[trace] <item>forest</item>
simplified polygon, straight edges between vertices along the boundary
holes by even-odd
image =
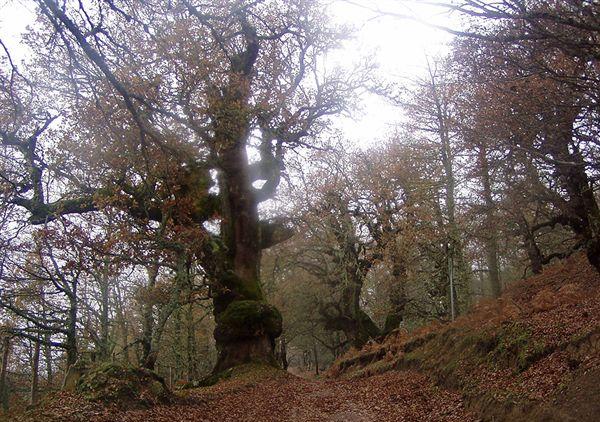
[[[5,420],[408,421],[593,421],[600,416],[600,368],[600,4],[595,0],[143,0],[21,0],[6,5],[32,12],[19,38],[2,35],[9,22],[0,17],[0,402]],[[408,79],[381,71],[378,54],[360,51],[359,26],[382,20],[400,26],[410,23],[446,35],[449,41]],[[386,104],[398,117],[382,132],[361,123],[366,96]],[[368,22],[340,22],[335,12],[352,8]],[[422,6],[444,20],[427,20],[412,13]],[[355,140],[348,132],[360,125],[364,139]],[[475,400],[478,391],[491,394],[486,402]],[[396,39],[397,44],[419,43],[414,39]],[[298,412],[280,414],[288,404]]]

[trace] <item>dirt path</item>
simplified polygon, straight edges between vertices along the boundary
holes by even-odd
[[[465,410],[459,394],[435,387],[425,376],[416,372],[406,371],[388,373],[356,380],[332,380],[318,381],[289,376],[264,382],[255,382],[239,385],[229,382],[206,389],[189,390],[188,397],[184,402],[168,406],[159,406],[151,409],[99,415],[85,420],[134,422],[166,421],[170,422],[189,421],[224,422],[228,421],[277,422],[297,421],[302,422],[361,422],[390,421],[400,422],[435,421],[476,421],[475,417]]]

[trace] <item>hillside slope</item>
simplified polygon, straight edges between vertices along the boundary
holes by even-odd
[[[401,370],[411,369],[429,375],[438,385],[459,390],[469,408],[484,420],[537,421],[600,421],[600,278],[583,255],[576,255],[563,262],[548,268],[541,274],[518,282],[508,288],[499,300],[491,300],[480,304],[470,313],[447,325],[431,325],[410,334],[398,330],[379,343],[371,343],[358,352],[351,352],[336,362],[330,371],[331,376],[346,378],[364,377],[394,369]]]

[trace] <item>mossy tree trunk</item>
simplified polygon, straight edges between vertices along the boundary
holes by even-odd
[[[260,282],[260,261],[261,257],[260,232],[257,203],[248,171],[248,160],[245,142],[236,142],[221,154],[222,221],[221,230],[223,244],[222,267],[218,281],[219,285],[214,300],[214,311],[216,323],[215,336],[218,353],[218,360],[214,372],[221,371],[230,367],[249,362],[263,362],[276,365],[274,353],[275,340],[281,333],[281,317],[277,309],[267,304]]]
[[[198,363],[197,359],[198,353],[197,351],[198,347],[195,332],[194,308],[190,297],[188,295],[188,303],[186,310],[186,342],[187,374],[187,381],[192,381],[199,378],[199,374]]]
[[[325,328],[330,331],[342,331],[353,347],[359,349],[371,339],[378,338],[381,334],[379,329],[368,314],[361,309],[360,304],[360,295],[362,287],[362,279],[354,280],[342,290],[341,298],[339,303],[332,303],[321,306],[319,310],[320,314],[324,318]]]
[[[111,351],[110,340],[110,317],[109,313],[110,309],[110,280],[108,270],[108,263],[105,261],[103,267],[98,279],[99,284],[98,285],[101,295],[100,310],[100,332],[98,349],[99,360],[106,361],[110,358]]]
[[[248,155],[246,150],[250,133],[250,97],[254,64],[258,55],[259,44],[254,32],[250,27],[245,27],[246,48],[231,61],[231,78],[226,86],[219,89],[212,101],[211,112],[216,142],[213,151],[218,163],[220,196],[221,200],[221,234],[222,250],[219,257],[216,287],[213,300],[216,325],[214,334],[218,352],[218,357],[215,372],[248,362],[264,362],[276,365],[274,352],[275,340],[281,333],[281,316],[277,310],[266,303],[260,280],[261,242],[261,227],[258,212],[258,195],[253,186]]]
[[[370,316],[361,309],[360,298],[365,279],[372,266],[372,261],[369,256],[366,256],[364,243],[356,235],[356,227],[346,202],[340,197],[331,196],[331,199],[335,198],[335,207],[331,211],[328,229],[335,239],[327,254],[335,271],[330,274],[325,270],[326,279],[331,288],[330,293],[333,299],[329,297],[320,303],[318,310],[322,318],[326,330],[333,332],[342,331],[348,341],[356,348],[360,348],[369,340],[380,336],[381,332]],[[318,272],[314,274],[320,276]]]

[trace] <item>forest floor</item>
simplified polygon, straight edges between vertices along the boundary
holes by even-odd
[[[600,414],[600,277],[583,255],[576,255],[545,270],[542,274],[514,283],[506,289],[501,298],[480,303],[469,313],[450,324],[432,324],[410,333],[400,329],[385,338],[371,342],[361,350],[352,350],[335,363],[323,379],[306,379],[272,368],[249,366],[214,386],[178,391],[171,403],[136,409],[94,403],[74,394],[63,392],[55,395],[39,408],[13,420],[42,422],[69,421],[102,422],[198,421],[215,422],[239,421],[272,422],[338,421],[342,422],[401,421],[538,421],[551,422],[558,421],[597,422]]]
[[[415,371],[395,371],[357,380],[305,379],[279,371],[262,368],[254,368],[246,374],[224,381],[212,387],[191,389],[180,392],[172,404],[154,406],[148,409],[124,410],[91,403],[71,394],[62,393],[44,407],[43,413],[37,412],[19,420],[38,421],[136,422],[163,421],[224,422],[228,421],[279,422],[287,421],[302,422],[321,422],[430,421],[476,421],[476,417],[464,408],[460,394],[436,386],[424,375]]]

